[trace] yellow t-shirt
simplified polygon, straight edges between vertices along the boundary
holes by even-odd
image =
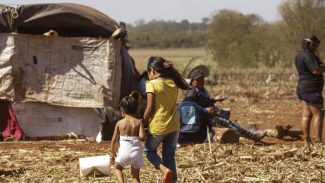
[[[158,79],[151,80],[146,82],[146,93],[153,93],[155,96],[155,107],[153,115],[151,118],[149,126],[149,132],[154,135],[164,135],[172,132],[179,131],[180,127],[179,116],[176,110],[176,104],[178,92],[177,86],[172,79],[166,79],[156,78]]]

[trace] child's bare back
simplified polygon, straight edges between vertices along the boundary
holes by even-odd
[[[139,136],[140,139],[144,139],[144,132],[142,124],[142,120],[129,115],[126,115],[125,117],[116,124],[118,129],[119,129],[120,136]]]

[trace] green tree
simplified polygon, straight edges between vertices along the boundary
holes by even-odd
[[[277,22],[273,23],[266,23],[262,25],[259,29],[261,37],[259,38],[261,39],[259,51],[260,51],[261,61],[261,65],[266,67],[269,68],[275,67],[282,66],[284,65],[287,58],[284,56],[286,56],[286,52],[290,51],[287,47],[287,43],[283,33],[283,27],[281,22]]]
[[[325,23],[324,25],[325,19],[325,0],[288,0],[280,5],[279,10],[283,20],[283,24],[282,26],[283,32],[285,35],[286,41],[291,44],[287,45],[290,49],[294,49],[299,47],[302,40],[305,36],[311,33],[316,35],[321,38],[325,38]],[[323,52],[325,50],[322,46],[321,48]]]
[[[261,27],[263,24],[263,20],[258,16],[254,14],[248,15],[244,15],[238,12],[227,10],[223,10],[213,16],[210,25],[209,23],[208,34],[207,49],[213,56],[214,60],[216,60],[220,66],[229,67],[258,67],[260,64],[262,56],[261,55],[261,45],[264,39],[261,39],[263,32],[261,31]]]
[[[182,20],[181,22],[169,21],[162,21],[154,20],[147,23],[142,22],[137,24],[136,26],[128,25],[129,38],[134,48],[157,48],[161,49],[166,48],[185,48],[202,47],[206,44],[207,27],[207,23],[191,23],[187,20]]]

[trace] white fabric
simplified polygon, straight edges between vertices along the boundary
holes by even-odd
[[[141,168],[144,166],[143,159],[143,149],[141,141],[138,136],[120,136],[120,146],[119,148],[117,157],[115,159],[116,162],[120,165],[124,167],[124,166],[131,165],[136,168]]]

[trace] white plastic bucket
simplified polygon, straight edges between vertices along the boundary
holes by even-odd
[[[80,174],[80,176],[88,176],[96,174],[96,175],[100,174],[101,175],[109,175],[110,171],[110,164],[111,166],[110,156],[108,155],[104,155],[102,156],[98,156],[79,158]]]

